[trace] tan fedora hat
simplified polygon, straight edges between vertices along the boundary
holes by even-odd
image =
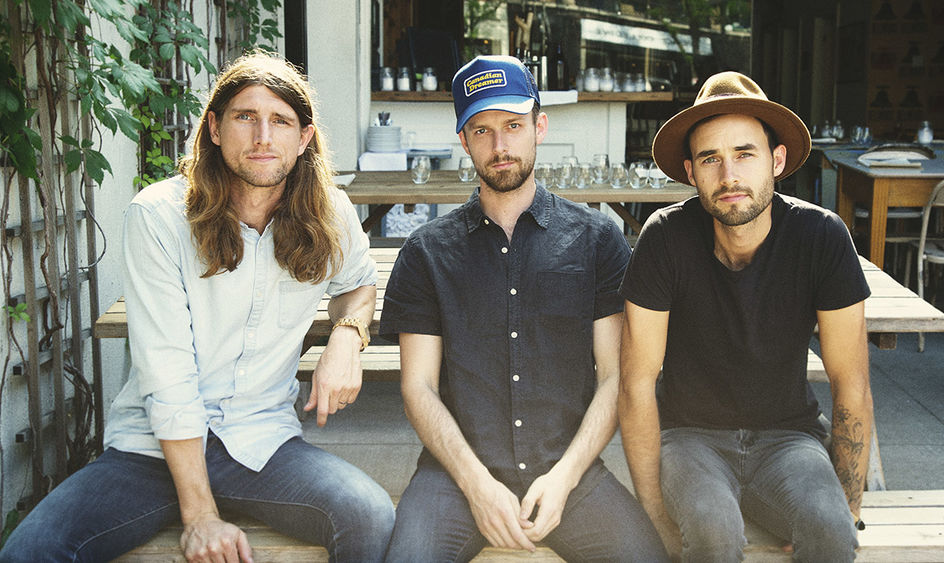
[[[653,141],[652,153],[657,166],[671,178],[681,183],[690,184],[683,162],[687,158],[685,145],[690,128],[703,119],[720,114],[741,114],[755,117],[770,126],[776,134],[779,142],[786,147],[786,164],[784,170],[775,178],[780,181],[795,172],[807,160],[811,147],[811,139],[808,129],[801,119],[789,109],[770,100],[755,82],[745,75],[730,70],[709,77],[699,92],[692,107],[683,110],[670,119],[660,128]]]

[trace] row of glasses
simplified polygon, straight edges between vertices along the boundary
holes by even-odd
[[[621,163],[616,163],[610,167],[609,177],[611,186],[618,189],[628,186],[632,189],[640,189],[648,186],[655,189],[661,189],[667,184],[668,178],[662,170],[653,162],[636,161],[628,165]]]
[[[539,187],[565,189],[575,186],[579,189],[588,187],[592,184],[609,184],[614,188],[630,187],[636,189],[648,186],[658,189],[666,185],[668,178],[653,162],[637,162],[627,165],[621,162],[610,165],[608,155],[596,154],[589,163],[579,163],[575,156],[565,156],[558,165],[544,162],[535,165],[535,181]]]
[[[411,178],[414,184],[423,184],[427,183],[430,177],[432,168],[429,156],[421,155],[413,158],[411,166]],[[459,161],[458,175],[461,182],[472,182],[476,177],[476,172],[471,157],[467,156],[462,156]]]

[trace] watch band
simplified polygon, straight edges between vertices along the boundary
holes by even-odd
[[[361,319],[354,317],[344,317],[337,320],[333,326],[332,331],[339,326],[350,326],[356,328],[358,332],[362,342],[360,350],[363,351],[368,345],[370,341],[370,336],[365,323]]]

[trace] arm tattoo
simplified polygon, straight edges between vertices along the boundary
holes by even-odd
[[[867,454],[868,438],[865,431],[865,425],[862,420],[854,419],[850,411],[841,405],[834,405],[832,436],[831,459],[838,477],[851,507],[858,508],[861,504],[865,478],[865,472],[868,462],[867,458],[863,459],[863,454]]]

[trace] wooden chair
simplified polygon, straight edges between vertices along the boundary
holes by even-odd
[[[924,207],[922,215],[922,223],[917,248],[917,277],[918,293],[920,297],[924,298],[927,273],[925,267],[925,263],[944,265],[944,239],[936,238],[928,239],[928,229],[932,210],[937,207],[944,207],[944,181],[940,181],[933,189],[927,203]],[[924,334],[919,332],[919,351],[923,352],[925,344]]]

